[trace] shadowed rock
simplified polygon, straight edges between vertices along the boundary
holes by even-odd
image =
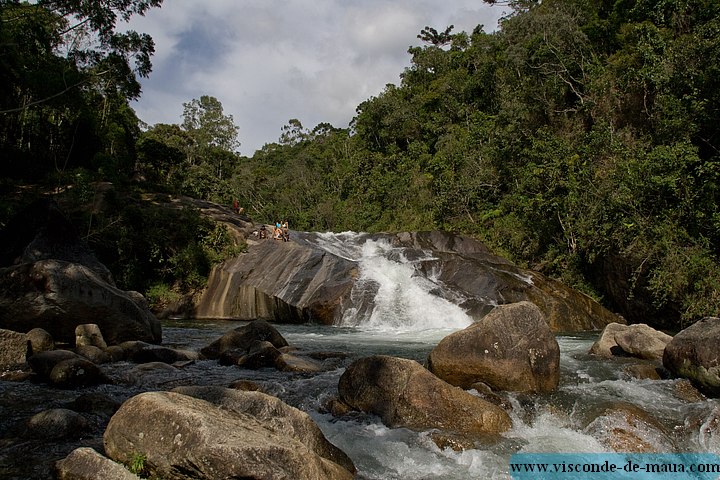
[[[718,352],[720,343],[720,317],[706,317],[675,335],[665,348],[663,358],[663,364],[673,375],[689,379],[703,392],[712,396],[720,396],[720,356]]]

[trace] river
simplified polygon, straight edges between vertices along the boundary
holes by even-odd
[[[54,462],[79,446],[91,446],[102,452],[102,433],[108,418],[90,415],[92,428],[78,440],[40,439],[27,436],[24,426],[30,416],[45,409],[64,407],[83,393],[100,393],[120,402],[144,391],[165,390],[184,385],[229,385],[238,379],[253,380],[265,391],[312,415],[328,439],[348,454],[357,466],[359,479],[508,479],[511,454],[526,452],[607,452],[610,437],[629,428],[647,448],[661,452],[681,451],[720,454],[720,402],[716,399],[693,399],[680,380],[640,380],[631,378],[624,369],[641,361],[625,358],[603,359],[587,354],[599,332],[556,335],[561,351],[561,376],[559,388],[551,394],[533,395],[506,394],[513,426],[500,440],[460,452],[436,447],[429,433],[387,428],[374,416],[357,412],[338,419],[326,412],[327,402],[337,395],[337,384],[346,366],[355,359],[374,354],[394,355],[424,363],[431,349],[446,335],[473,322],[452,300],[452,294],[434,295],[440,286],[433,279],[416,275],[411,261],[383,242],[352,243],[355,234],[320,235],[316,241],[328,250],[359,263],[359,277],[355,291],[358,308],[347,310],[340,325],[274,325],[292,346],[303,352],[342,352],[344,356],[330,355],[324,362],[323,374],[282,373],[272,369],[252,370],[220,365],[215,360],[199,360],[175,369],[144,369],[124,361],[102,366],[116,384],[91,387],[80,391],[51,389],[41,383],[0,381],[0,479],[48,479]],[[197,351],[243,323],[224,320],[168,320],[163,322],[163,346]],[[647,412],[661,428],[643,428],[643,424],[628,425],[625,417],[601,415],[609,405],[629,404]]]

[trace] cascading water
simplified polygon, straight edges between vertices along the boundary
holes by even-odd
[[[469,326],[473,321],[462,308],[443,297],[453,295],[451,291],[440,297],[436,292],[444,292],[444,286],[433,276],[429,277],[419,274],[418,263],[432,259],[431,255],[426,252],[409,260],[403,248],[393,246],[386,239],[371,239],[362,234],[347,232],[340,234],[318,234],[317,246],[333,254],[357,262],[360,271],[351,294],[351,306],[346,309],[342,318],[341,326],[359,328],[372,331],[391,332],[400,334],[439,331],[444,332],[458,330]]]

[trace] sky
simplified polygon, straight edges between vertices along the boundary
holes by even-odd
[[[410,64],[409,47],[423,44],[417,36],[426,25],[441,31],[451,24],[455,26],[453,33],[470,32],[481,23],[487,33],[496,29],[498,20],[505,12],[498,6],[489,6],[481,0],[164,0],[163,7],[150,10],[144,17],[133,17],[128,28],[151,35],[156,43],[150,78],[141,79],[143,94],[133,107],[141,120],[151,125],[158,123],[181,124],[183,104],[207,94],[218,99],[239,128],[240,154],[250,156],[267,143],[276,142],[289,119],[298,119],[308,130],[325,121],[339,128],[347,128],[361,102],[381,93],[388,83],[399,84],[401,74]]]

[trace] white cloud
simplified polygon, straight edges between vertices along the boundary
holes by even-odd
[[[409,64],[408,46],[420,44],[416,36],[425,25],[440,29],[455,24],[455,32],[470,31],[478,24],[484,24],[486,31],[493,30],[502,12],[477,0],[399,0],[391,2],[376,0],[167,0],[162,7],[132,21],[131,28],[151,35],[156,43],[153,74],[143,81],[143,96],[134,106],[140,118],[149,123],[180,123],[183,103],[204,95],[212,95],[220,100],[227,114],[231,114],[240,128],[241,152],[249,155],[266,143],[276,141],[284,124],[291,118],[298,118],[307,129],[325,121],[339,127],[347,127],[355,112],[355,107],[368,98],[381,92],[387,83],[398,83],[400,75]]]

